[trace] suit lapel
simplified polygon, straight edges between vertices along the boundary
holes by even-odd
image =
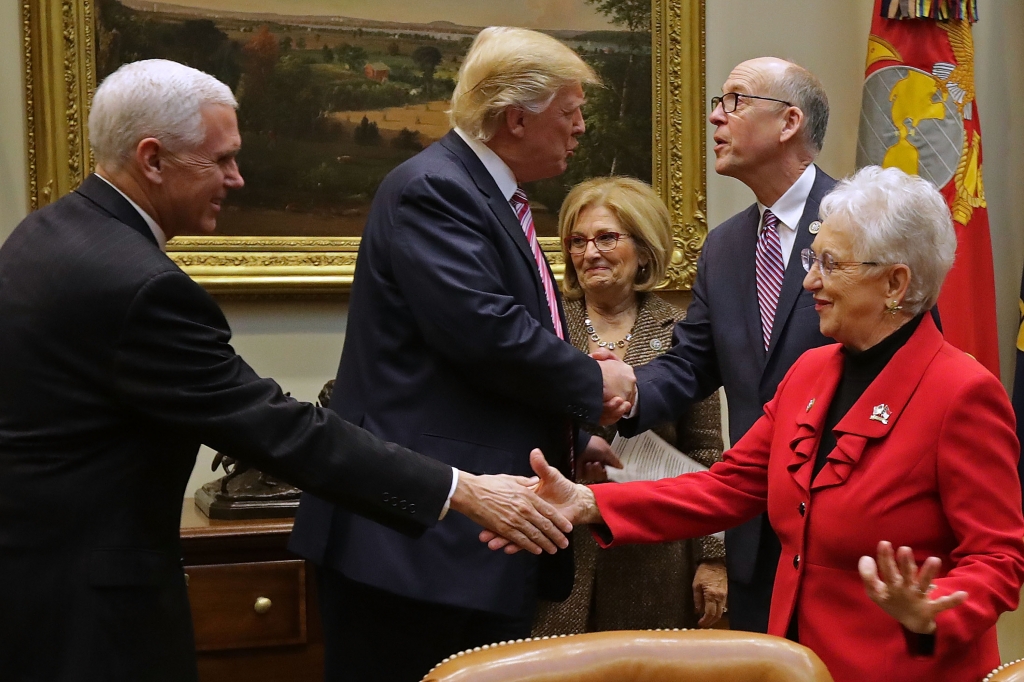
[[[90,174],[75,191],[147,239],[155,246],[160,247],[155,236],[142,216],[124,197],[107,182],[94,174]]]
[[[894,356],[835,427],[837,446],[828,456],[826,464],[814,481],[813,490],[841,484],[846,480],[870,441],[885,438],[894,427],[916,390],[924,374],[943,344],[943,338],[930,315],[925,315],[918,328],[907,342]]]
[[[802,289],[802,283],[806,275],[801,262],[800,253],[804,248],[808,248],[813,241],[814,235],[809,232],[810,224],[818,219],[820,202],[825,192],[824,185],[828,183],[829,177],[817,167],[815,181],[806,201],[804,211],[797,226],[794,244],[784,276],[784,279],[776,312],[776,316],[768,352],[769,359],[774,351]]]
[[[494,215],[530,265],[534,266],[533,253],[520,223],[511,206],[502,194],[490,173],[470,147],[452,130],[441,140],[441,144],[458,157],[479,189],[487,198],[487,202]],[[536,277],[540,286],[539,272]]]
[[[554,331],[547,309],[547,300],[533,254],[532,250],[521,225],[510,204],[504,197],[493,178],[476,154],[453,129],[439,143],[460,159],[465,169],[486,199],[489,207],[496,219],[519,250],[533,278],[538,296],[538,305],[544,314],[540,315],[540,323],[549,330]],[[566,338],[569,338],[564,323],[565,315],[559,299],[559,309]],[[545,266],[550,267],[545,261]]]

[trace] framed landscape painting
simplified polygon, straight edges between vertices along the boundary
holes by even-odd
[[[544,31],[576,50],[600,75],[604,86],[588,90],[584,114],[587,130],[566,174],[528,186],[542,244],[557,273],[564,267],[555,235],[558,207],[571,186],[589,176],[614,174],[635,176],[654,184],[672,211],[676,244],[665,288],[689,289],[706,229],[704,217],[704,0],[699,0],[381,0],[23,0],[30,203],[36,209],[76,187],[93,167],[86,131],[87,109],[97,83],[123,63],[150,58],[172,59],[211,73],[235,92],[243,144],[238,164],[247,183],[227,199],[215,235],[172,239],[167,252],[191,276],[215,293],[319,293],[346,290],[351,284],[360,235],[376,188],[388,171],[450,131],[447,108],[461,62],[481,26],[517,25]]]

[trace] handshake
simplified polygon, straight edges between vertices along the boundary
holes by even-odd
[[[600,422],[603,426],[614,423],[629,413],[636,402],[636,380],[633,368],[626,364],[610,351],[604,349],[600,349],[590,355],[598,362],[602,373],[603,383],[603,409]]]
[[[553,553],[568,546],[567,536],[575,524],[600,522],[601,518],[589,488],[569,481],[558,470],[547,463],[541,451],[536,449],[531,452],[530,462],[536,476],[530,478],[507,475],[475,475],[460,471],[458,484],[451,500],[451,509],[462,513],[485,528],[479,538],[493,550],[503,549],[509,554],[524,550],[537,554],[544,552]],[[622,466],[612,455],[606,462],[613,466]]]
[[[465,472],[459,472],[459,481],[451,500],[451,508],[465,515],[486,529],[481,534],[481,539],[493,549],[503,549],[510,554],[521,549],[536,554],[544,552],[552,553],[568,546],[567,534],[571,532],[574,523],[589,523],[600,518],[588,489],[573,483],[548,464],[538,449],[531,453],[531,465],[536,475],[531,478],[507,475],[476,476]],[[631,411],[636,399],[636,381],[633,369],[608,350],[600,350],[590,355],[599,363],[603,381],[603,408],[600,420],[601,425],[613,424]],[[592,438],[590,447],[577,457],[577,476],[591,476],[605,466],[622,467],[616,457],[601,438]]]

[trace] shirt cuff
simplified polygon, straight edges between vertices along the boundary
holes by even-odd
[[[906,628],[901,625],[909,654],[914,657],[930,657],[934,656],[936,644],[936,634],[923,634],[911,632]]]
[[[453,467],[452,470],[453,474],[452,481],[449,493],[438,518],[439,521],[444,519],[449,510],[451,501],[457,486],[459,478],[459,470]]]
[[[629,412],[623,417],[626,419],[630,419],[635,418],[638,412],[639,396],[638,388],[637,388],[634,401]]]

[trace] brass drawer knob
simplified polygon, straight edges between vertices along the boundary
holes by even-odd
[[[271,609],[272,603],[270,599],[265,597],[258,597],[255,602],[254,609],[257,614],[266,614]]]

